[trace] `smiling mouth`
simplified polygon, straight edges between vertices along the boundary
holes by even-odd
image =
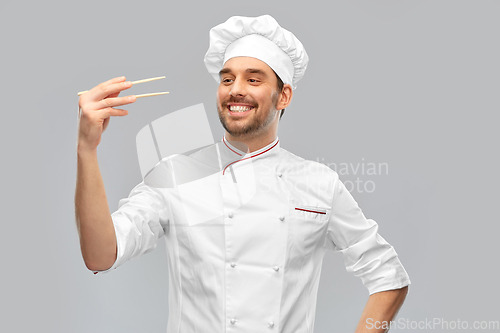
[[[232,112],[239,112],[237,113],[244,112],[248,111],[254,108],[251,106],[232,105],[228,105],[227,108]]]

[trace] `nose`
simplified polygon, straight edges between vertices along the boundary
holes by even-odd
[[[244,81],[240,79],[236,78],[231,86],[231,90],[230,90],[229,94],[234,97],[239,97],[244,96],[246,95],[246,91],[244,83]]]

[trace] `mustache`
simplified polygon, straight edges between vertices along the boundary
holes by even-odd
[[[231,96],[229,99],[221,103],[222,106],[225,107],[230,103],[235,103],[248,104],[254,106],[252,107],[257,107],[258,105],[258,103],[253,102],[255,101],[248,100],[244,98],[236,98]]]

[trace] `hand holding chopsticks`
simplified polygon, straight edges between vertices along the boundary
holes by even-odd
[[[149,82],[157,80],[163,79],[166,77],[164,76],[160,76],[162,77],[157,77],[146,79],[139,80],[133,81],[131,83],[132,85],[136,84]],[[168,92],[159,92],[157,93],[151,93],[145,94],[135,95],[136,98],[148,97],[162,95],[170,93]],[[84,91],[78,92],[78,96],[79,96],[89,91],[88,90]]]
[[[134,82],[126,81],[126,77],[117,77],[100,84],[88,91],[77,93],[80,95],[78,117],[78,132],[77,147],[79,152],[83,152],[87,151],[94,152],[101,141],[101,137],[108,125],[111,117],[120,116],[126,116],[129,111],[118,108],[135,102],[137,98],[168,94],[168,92],[151,93],[139,95],[119,96],[119,93],[130,88],[135,84],[153,81],[165,78],[166,77],[159,77],[135,81]]]

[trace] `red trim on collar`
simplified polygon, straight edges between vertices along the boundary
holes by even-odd
[[[246,157],[236,161],[234,161],[230,163],[225,167],[223,171],[223,176],[225,171],[230,165],[231,165],[240,161],[241,161],[255,157],[260,155],[270,150],[276,146],[279,142],[279,138],[276,143],[271,147],[267,149],[266,150],[252,156]]]

